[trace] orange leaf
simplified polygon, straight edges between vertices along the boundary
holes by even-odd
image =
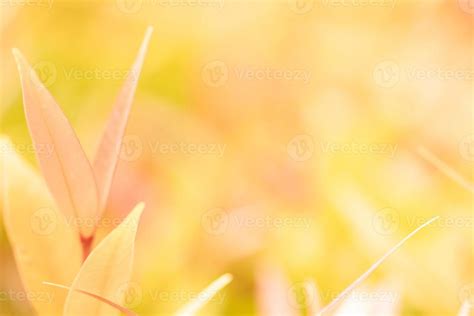
[[[78,226],[82,236],[87,237],[93,234],[95,227],[89,223],[95,223],[98,207],[98,195],[94,175],[89,162],[69,122],[52,96],[38,78],[34,71],[22,55],[19,50],[13,48],[13,54],[16,60],[21,80],[23,91],[23,99],[26,118],[32,139],[36,148],[48,146],[52,148],[52,152],[35,151],[48,186],[60,209],[71,219],[78,218]]]
[[[122,141],[126,127],[134,95],[145,56],[153,29],[152,27],[148,27],[143,41],[136,59],[129,74],[124,83],[116,101],[100,143],[93,166],[97,181],[100,201],[100,213],[104,210],[106,204],[121,148]]]
[[[63,308],[66,296],[62,291],[46,287],[41,282],[46,279],[56,282],[70,284],[79,270],[81,262],[81,246],[76,232],[69,227],[62,213],[57,211],[54,202],[43,180],[28,163],[13,151],[12,145],[7,139],[0,137],[0,159],[0,186],[2,194],[4,224],[9,241],[14,254],[17,267],[27,294],[42,294],[42,299],[32,299],[31,303],[39,315],[59,315]]]
[[[116,309],[122,313],[128,316],[134,316],[138,315],[136,314],[132,311],[101,296],[79,289],[73,289],[69,287],[63,285],[50,282],[43,282],[43,284],[52,286],[68,290],[72,290],[83,294],[89,296],[102,302]]]
[[[75,289],[80,289],[94,294],[115,302],[120,305],[123,301],[124,291],[120,291],[130,280],[132,269],[134,250],[134,242],[139,220],[143,210],[144,204],[140,202],[121,224],[102,240],[99,244],[89,255],[85,261],[71,286],[72,290],[69,292],[64,309],[64,315],[87,315],[94,316],[107,315],[107,316],[120,314],[117,310],[94,299],[76,292]]]
[[[371,275],[373,271],[374,271],[394,253],[406,242],[415,235],[421,230],[435,221],[440,217],[436,216],[418,227],[390,249],[380,258],[366,271],[360,276],[352,283],[346,288],[333,300],[327,305],[318,312],[318,316],[325,314],[336,307],[339,304],[356,288]]]
[[[194,315],[210,301],[217,293],[231,282],[233,278],[232,275],[227,273],[223,275],[214,281],[207,287],[198,295],[177,312],[176,316],[190,316]]]

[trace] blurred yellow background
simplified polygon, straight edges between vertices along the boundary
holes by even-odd
[[[441,219],[415,237],[363,284],[366,288],[392,295],[402,315],[455,315],[465,298],[474,303],[473,248],[473,169],[474,156],[473,103],[473,27],[474,5],[470,1],[320,0],[260,1],[192,0],[40,1],[1,0],[0,93],[1,133],[10,137],[18,152],[37,167],[23,112],[20,83],[10,49],[17,46],[33,65],[70,120],[88,155],[92,158],[115,97],[134,58],[148,24],[155,28],[139,83],[106,216],[112,219],[123,218],[139,200],[147,204],[137,237],[133,280],[126,305],[141,315],[169,314],[177,310],[220,274],[230,271],[235,280],[204,309],[202,315],[258,315],[258,284],[269,271],[280,277],[291,295],[307,279],[315,280],[324,304],[330,301],[395,243],[432,216],[440,215]],[[28,315],[33,312],[27,301],[10,294],[23,291],[4,229],[0,224],[0,315]],[[426,159],[426,150],[443,161],[469,184],[462,186]],[[296,314],[304,312],[300,304],[287,299]],[[104,236],[110,229],[103,228],[100,232]]]

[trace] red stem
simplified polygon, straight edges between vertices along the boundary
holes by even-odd
[[[81,235],[80,234],[80,239],[82,246],[83,258],[83,262],[86,260],[91,251],[92,245],[94,239],[94,235],[88,236],[90,237],[85,237]]]

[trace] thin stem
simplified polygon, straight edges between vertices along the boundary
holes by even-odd
[[[43,284],[60,288],[68,290],[73,290],[75,291],[94,298],[113,307],[118,310],[122,313],[128,316],[137,316],[137,314],[130,310],[120,305],[101,296],[90,292],[79,289],[73,289],[67,286],[50,282],[49,282],[44,281]]]
[[[88,236],[90,237],[85,237],[82,235],[80,235],[80,239],[82,247],[83,258],[83,262],[86,260],[90,253],[92,248],[92,246],[94,239],[94,235]]]
[[[334,300],[322,309],[321,309],[317,315],[319,316],[327,312],[332,309],[354,290],[360,284],[379,266],[391,255],[397,250],[409,239],[422,229],[438,219],[440,216],[436,216],[420,226],[413,231],[393,247],[386,253],[377,261],[365,272],[334,299]]]

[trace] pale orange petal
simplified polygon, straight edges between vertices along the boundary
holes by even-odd
[[[79,289],[73,289],[69,287],[63,285],[50,282],[43,282],[43,284],[52,286],[68,290],[72,290],[83,294],[89,296],[110,306],[116,309],[127,316],[135,316],[138,314],[136,314],[132,311],[120,305],[101,296]]]
[[[123,302],[124,292],[120,291],[130,280],[132,269],[135,237],[140,217],[144,208],[144,204],[140,202],[121,224],[102,240],[100,244],[93,250],[83,264],[72,285],[71,288],[78,289],[89,292],[115,302],[120,305]],[[120,314],[117,310],[94,299],[83,295],[74,291],[70,291],[64,309],[64,315],[85,315],[96,316],[107,315],[107,316]]]
[[[266,316],[271,316],[275,315],[282,316],[294,316],[298,314],[299,310],[299,306],[291,303],[296,303],[291,296],[293,294],[292,287],[283,272],[279,269],[267,264],[263,264],[257,271],[257,304],[259,315]]]
[[[178,311],[176,315],[181,316],[190,316],[194,315],[208,303],[217,293],[231,282],[233,277],[229,274],[225,274],[220,277],[214,281],[207,287],[194,299],[187,304],[179,311]]]
[[[7,235],[15,257],[16,264],[27,294],[43,293],[45,299],[31,301],[39,315],[61,315],[66,296],[64,292],[44,286],[41,282],[46,279],[56,282],[70,284],[79,270],[81,262],[81,247],[76,231],[70,228],[62,213],[57,211],[53,200],[42,178],[33,169],[29,164],[13,151],[11,143],[4,138],[0,138],[0,147],[3,151],[0,155],[0,186],[2,195],[4,222]]]
[[[16,60],[21,80],[23,91],[23,98],[25,113],[31,136],[36,148],[47,147],[53,148],[52,152],[37,150],[36,154],[48,186],[60,209],[69,218],[75,217],[79,219],[78,225],[82,235],[86,237],[90,236],[94,230],[94,225],[89,225],[97,217],[98,203],[98,195],[94,175],[90,164],[69,122],[52,96],[38,78],[35,72],[28,63],[19,50],[14,49],[13,54]]]
[[[395,252],[408,240],[421,230],[435,221],[440,217],[436,216],[418,227],[404,238],[388,251],[379,259],[366,271],[350,285],[345,289],[332,301],[322,309],[319,311],[318,315],[323,315],[323,313],[326,313],[333,309],[339,304],[358,286],[369,276],[371,275],[373,271],[379,267],[383,262]]]
[[[99,191],[100,201],[100,211],[102,212],[106,205],[111,185],[119,156],[122,142],[139,77],[153,29],[152,27],[148,27],[144,39],[142,43],[137,57],[133,65],[129,74],[126,79],[118,96],[104,132],[98,149],[96,155],[93,167],[96,177]]]
[[[470,302],[469,301],[465,301],[462,305],[458,313],[458,316],[469,316],[470,313],[472,309],[472,306]]]

